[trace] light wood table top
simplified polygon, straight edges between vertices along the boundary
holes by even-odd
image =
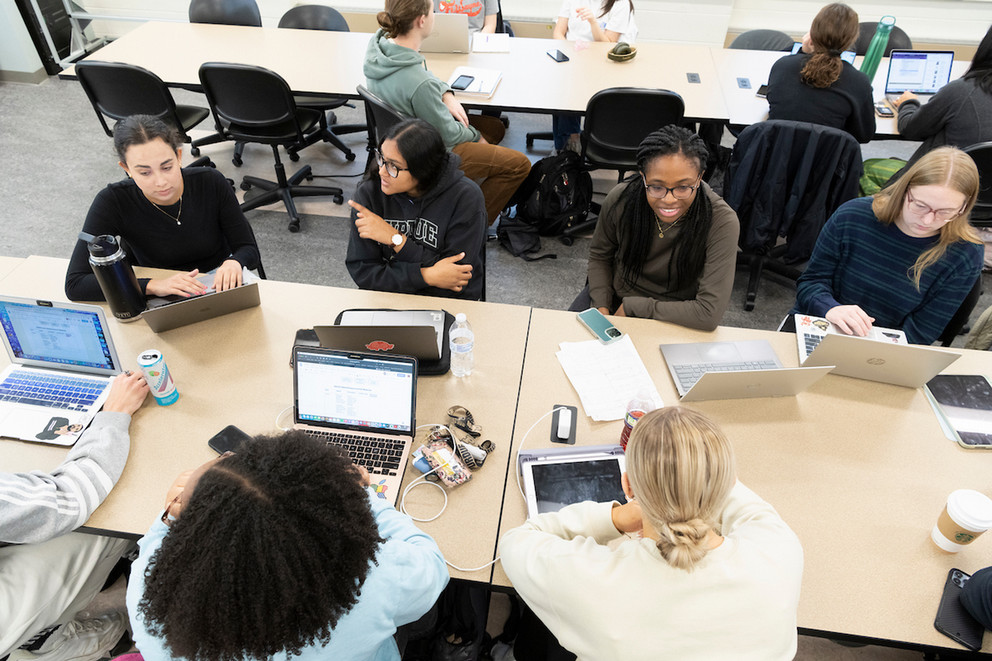
[[[954,566],[971,573],[992,563],[992,535],[985,535],[957,555],[939,552],[928,535],[951,490],[968,487],[992,494],[992,453],[965,450],[944,437],[922,391],[829,375],[796,397],[696,402],[690,405],[715,419],[735,445],[740,479],[775,507],[800,538],[805,552],[805,567],[798,621],[805,633],[827,632],[925,646],[959,648],[932,627],[947,571]],[[578,405],[577,443],[592,445],[618,443],[622,422],[598,423],[584,415],[578,397],[554,356],[560,342],[589,340],[589,334],[569,312],[533,310],[500,534],[524,521],[526,510],[515,483],[516,454],[524,430],[556,404]],[[796,341],[792,334],[721,327],[711,334],[649,320],[613,318],[614,325],[630,336],[667,406],[679,401],[658,343],[768,339],[786,367],[798,365]],[[962,356],[947,372],[992,374],[992,353],[961,350]],[[535,428],[525,443],[528,449],[550,446],[550,415]],[[493,585],[510,586],[500,564],[496,563]],[[992,640],[986,639],[985,651],[992,651]]]
[[[12,271],[22,264],[25,258],[16,257],[0,256],[0,280],[1,280]]]
[[[136,355],[149,348],[161,349],[181,394],[177,404],[159,408],[150,396],[131,424],[131,452],[121,480],[86,525],[88,529],[126,535],[143,535],[163,506],[166,492],[177,474],[216,456],[205,442],[225,425],[234,424],[251,434],[277,433],[276,418],[283,412],[280,425],[292,425],[292,372],[288,363],[297,328],[332,323],[339,311],[350,308],[443,308],[452,313],[465,312],[476,334],[475,369],[470,377],[459,379],[449,375],[418,379],[417,424],[448,423],[447,408],[458,403],[469,408],[497,448],[471,481],[450,491],[446,512],[434,522],[417,524],[437,541],[449,562],[464,568],[479,567],[493,559],[504,482],[530,312],[524,307],[266,281],[261,281],[261,306],[155,335],[142,320],[120,324],[106,311],[114,341],[125,368],[136,368]],[[68,260],[31,257],[0,283],[1,293],[65,301],[62,282]],[[6,471],[52,470],[64,459],[67,449],[5,439],[0,445],[0,463]],[[406,498],[409,513],[425,519],[441,508],[442,495],[431,487],[417,487]],[[487,583],[492,568],[471,572],[452,571],[453,576]],[[404,486],[421,474],[407,467]]]

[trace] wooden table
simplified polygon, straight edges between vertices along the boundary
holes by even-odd
[[[262,280],[260,284],[261,306],[156,335],[142,320],[121,324],[107,312],[112,335],[124,366],[133,370],[137,354],[150,347],[162,350],[181,394],[177,404],[159,408],[150,397],[131,424],[131,452],[122,478],[86,524],[87,529],[120,535],[143,535],[163,507],[166,491],[177,474],[217,455],[205,445],[208,438],[230,423],[252,434],[277,432],[277,415],[282,426],[292,425],[292,372],[288,364],[296,329],[331,323],[341,309],[366,307],[437,308],[466,313],[476,333],[475,366],[472,376],[460,379],[449,375],[419,379],[416,424],[449,423],[446,410],[456,403],[469,408],[497,448],[471,481],[450,492],[447,511],[436,521],[419,525],[436,539],[449,562],[464,568],[480,567],[494,558],[500,499],[506,472],[530,310],[525,307],[343,289]],[[0,293],[64,301],[63,280],[68,260],[31,256],[0,282]],[[5,471],[52,470],[63,460],[67,449],[5,439],[0,446],[0,463]],[[406,498],[409,513],[426,519],[441,508],[442,495],[431,487],[417,487]],[[453,576],[488,583],[491,567],[471,572],[452,571]],[[410,466],[404,479],[404,487],[420,474]]]
[[[712,417],[734,442],[740,479],[773,505],[798,535],[805,552],[805,567],[798,621],[803,633],[878,640],[887,645],[961,648],[932,627],[947,571],[955,566],[971,573],[992,563],[992,535],[985,535],[960,554],[944,554],[933,545],[928,535],[950,492],[961,487],[992,493],[992,453],[965,450],[944,437],[922,391],[830,375],[796,397],[709,401],[690,405]],[[578,397],[554,356],[561,341],[586,341],[590,336],[569,312],[533,310],[500,533],[524,522],[526,510],[513,477],[522,433],[556,404],[578,405],[577,443],[593,445],[618,442],[622,422],[598,423],[584,415]],[[711,334],[649,320],[613,318],[614,325],[630,336],[667,406],[677,404],[679,399],[657,344],[675,342],[768,339],[786,367],[798,365],[796,341],[792,334],[721,327]],[[963,355],[947,372],[992,374],[992,353],[960,350]],[[532,431],[525,448],[550,447],[551,415]],[[498,563],[492,579],[495,586],[511,585]],[[992,640],[986,637],[985,651],[992,651]]]
[[[25,258],[2,256],[0,256],[0,280],[1,280],[12,271],[20,265],[21,265]]]

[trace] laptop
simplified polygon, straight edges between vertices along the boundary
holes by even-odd
[[[470,53],[470,36],[468,26],[468,16],[464,14],[451,14],[434,12],[434,26],[431,33],[421,44],[420,53]]]
[[[843,334],[835,328],[833,324],[825,318],[796,313],[794,318],[800,365],[805,361],[826,335],[831,334]],[[902,330],[873,326],[866,337],[874,340],[906,345],[908,344],[905,334]]]
[[[371,485],[379,497],[396,505],[415,433],[417,360],[411,357],[392,355],[378,355],[329,349],[295,346],[294,351],[294,427],[347,451],[353,462],[366,468],[371,475]]]
[[[892,103],[904,92],[909,91],[921,97],[921,103],[925,103],[934,94],[949,82],[954,56],[954,51],[891,50],[885,89],[886,100]]]
[[[0,436],[64,446],[72,445],[100,409],[107,397],[112,377],[122,372],[102,308],[96,306],[0,296],[0,335],[12,364],[0,376]]]
[[[703,343],[663,344],[659,347],[665,359],[682,401],[696,401],[797,395],[831,371],[832,367],[806,368],[784,368],[767,340],[747,341]]]
[[[835,365],[834,374],[914,388],[921,387],[940,372],[959,358],[961,354],[915,345],[905,345],[840,334],[827,334],[806,360],[801,363],[805,366]]]
[[[260,305],[260,298],[257,282],[243,284],[238,287],[220,292],[213,290],[201,295],[189,297],[172,296],[168,297],[153,297],[148,299],[147,308],[141,315],[151,329],[157,333],[184,326]],[[200,278],[208,287],[212,286],[213,280],[212,276]]]
[[[390,353],[413,356],[422,361],[436,361],[441,359],[445,316],[444,310],[347,310],[342,313],[337,325],[314,327],[321,346],[346,350]]]

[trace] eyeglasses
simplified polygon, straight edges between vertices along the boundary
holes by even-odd
[[[911,192],[907,189],[908,210],[913,214],[922,218],[932,213],[936,221],[943,222],[948,222],[957,216],[961,213],[961,209],[934,209],[927,205],[913,198]]]
[[[409,171],[409,168],[404,168],[400,167],[394,163],[385,159],[380,150],[376,149],[375,154],[377,164],[381,169],[384,165],[387,174],[392,178],[397,178],[401,171]]]
[[[642,174],[647,196],[658,199],[666,197],[670,193],[677,199],[688,199],[700,185],[701,174],[695,185],[682,185],[674,187],[669,187],[658,185],[648,185]]]

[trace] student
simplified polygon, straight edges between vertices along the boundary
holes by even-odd
[[[397,627],[417,620],[431,608],[449,578],[437,544],[369,487],[369,475],[336,448],[296,430],[274,437],[258,437],[243,444],[238,453],[225,455],[181,478],[184,484],[171,490],[167,508],[139,542],[140,554],[132,569],[126,600],[135,642],[145,661],[173,659],[312,660],[320,659],[397,660],[401,657],[393,637]]]
[[[470,124],[470,118],[447,84],[429,72],[419,50],[424,39],[430,35],[434,22],[433,0],[387,0],[384,11],[377,16],[380,28],[369,42],[364,65],[369,90],[404,115],[425,120],[439,131],[446,147],[460,157],[462,170],[468,178],[479,182],[486,202],[486,212],[489,223],[494,221],[530,171],[530,160],[522,153],[489,143],[479,130]],[[472,122],[496,121],[490,117],[472,116]]]
[[[499,0],[434,0],[434,10],[439,13],[458,14],[466,14],[468,18],[469,33],[474,34],[479,32],[486,33],[495,33],[497,22],[497,15],[499,11]]]
[[[992,630],[992,567],[987,567],[974,573],[971,578],[965,584],[960,595],[960,601],[975,620],[979,622],[985,629]]]
[[[781,58],[775,62],[769,75],[767,98],[769,105],[769,119],[799,121],[828,126],[846,131],[861,143],[869,142],[875,132],[872,86],[867,76],[839,57],[853,45],[859,34],[858,14],[846,4],[834,3],[822,8],[814,19],[810,29],[803,37],[801,52]]]
[[[685,128],[669,125],[649,135],[640,143],[637,154],[638,176],[614,187],[603,203],[590,248],[587,288],[572,302],[572,311],[595,307],[605,314],[652,318],[704,330],[715,330],[728,306],[734,278],[739,228],[737,214],[701,180],[708,153],[702,139]]]
[[[865,336],[873,325],[904,330],[910,343],[928,345],[938,338],[980,275],[983,259],[983,245],[968,220],[977,197],[979,182],[977,169],[971,158],[956,148],[941,147],[922,157],[898,179],[872,197],[852,199],[840,206],[827,222],[819,236],[807,268],[798,281],[796,304],[792,312],[825,317],[844,333]]]
[[[458,169],[459,157],[447,151],[438,131],[424,120],[412,119],[394,126],[383,138],[376,155],[379,170],[371,170],[351,201],[353,224],[345,263],[356,284],[363,289],[479,299],[483,296],[483,252],[487,225],[485,204],[481,190]]]
[[[55,653],[63,659],[80,658],[92,649],[109,650],[123,635],[127,621],[118,614],[80,620],[75,617],[101,590],[112,569],[133,544],[128,540],[72,531],[87,521],[119,478],[127,460],[130,444],[128,429],[133,414],[140,408],[149,390],[141,374],[124,373],[115,378],[102,409],[57,468],[50,472],[0,473],[0,653],[0,660],[33,638],[31,650],[39,654]],[[77,637],[78,631],[88,631],[85,637]]]
[[[215,285],[219,291],[239,286],[242,280],[242,266],[251,269],[258,267],[259,255],[251,229],[228,182],[221,173],[211,168],[181,168],[182,141],[177,131],[154,116],[134,115],[117,123],[114,129],[114,145],[128,180],[111,184],[99,193],[90,207],[82,231],[95,235],[110,234],[123,238],[131,265],[188,271],[163,279],[138,279],[144,293],[156,296],[201,294],[206,289],[194,276],[216,269]],[[72,254],[66,275],[65,292],[70,300],[100,301],[104,296],[88,263],[89,253],[85,242],[79,239]]]
[[[635,427],[626,450],[626,473],[621,477],[627,504],[584,502],[538,516],[505,534],[500,542],[501,563],[514,588],[560,642],[582,661],[609,659],[792,659],[797,649],[796,617],[804,559],[799,541],[774,508],[737,481],[733,447],[721,430],[703,414],[682,407],[668,407],[646,414]]]
[[[594,9],[587,0],[563,0],[553,32],[553,39],[577,41],[603,41],[615,43],[621,41],[632,43],[636,40],[637,30],[634,18],[634,8],[632,0],[596,0]],[[555,149],[560,151],[570,145],[577,151],[578,137],[581,127],[581,113],[552,113],[554,144]]]

